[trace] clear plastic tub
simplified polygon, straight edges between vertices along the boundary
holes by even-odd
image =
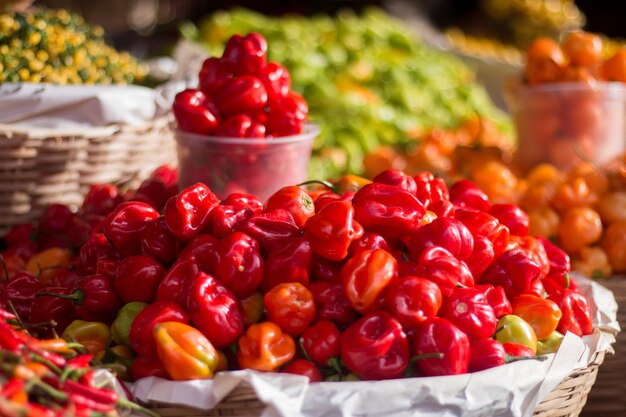
[[[284,186],[297,184],[307,180],[308,162],[310,158],[313,141],[319,133],[319,129],[316,125],[308,124],[300,135],[264,139],[242,138],[231,138],[206,136],[175,130],[177,145],[180,184],[183,188],[201,181],[209,186],[218,197],[223,198],[235,192],[249,193],[258,196],[262,201]]]
[[[540,163],[551,163],[561,169],[568,169],[583,161],[592,162],[600,167],[626,150],[626,89],[622,83],[599,83],[594,84],[580,83],[559,83],[534,86],[513,86],[507,93],[507,102],[516,126],[518,143],[516,157],[520,168],[525,171]]]

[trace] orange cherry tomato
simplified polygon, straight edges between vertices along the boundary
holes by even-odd
[[[626,222],[626,191],[618,191],[614,192],[608,193],[601,197],[596,207],[602,219],[602,221],[609,224],[617,222]]]
[[[560,74],[566,63],[564,54],[560,47],[552,38],[540,37],[535,40],[528,48],[526,52],[526,60],[525,75],[529,84],[536,84],[553,82],[559,79]]]
[[[607,253],[611,265],[615,271],[621,273],[626,272],[626,222],[620,222],[622,221],[611,224],[607,229],[603,241],[603,246]]]
[[[596,279],[607,278],[611,277],[613,272],[608,255],[604,249],[598,246],[593,246],[581,249],[579,258],[572,262],[572,270],[577,271],[588,277]]]
[[[600,62],[602,53],[603,45],[600,37],[592,33],[581,31],[573,31],[566,36],[562,43],[562,50],[569,59],[571,65],[583,67],[590,67],[594,66]]]
[[[585,179],[580,177],[579,177],[569,181],[563,182],[557,187],[552,204],[556,209],[562,212],[574,207],[592,206],[598,200],[598,196],[590,190]]]
[[[475,169],[472,175],[472,179],[478,187],[486,193],[492,203],[496,204],[501,203],[509,203],[517,201],[517,184],[518,180],[514,173],[503,163],[496,161],[488,161]]]
[[[626,83],[626,48],[623,48],[618,51],[611,57],[606,60],[601,64],[600,71],[601,76],[604,80],[609,81],[615,81],[622,82]]]
[[[594,210],[588,207],[575,207],[566,211],[562,219],[559,229],[559,238],[560,246],[567,252],[571,254],[576,253],[583,248],[592,244],[598,241],[602,235],[602,223],[599,214]]]
[[[555,238],[558,234],[559,230],[560,220],[559,216],[556,211],[548,207],[529,209],[527,213],[529,218],[529,235],[536,236],[540,236],[549,239]]]

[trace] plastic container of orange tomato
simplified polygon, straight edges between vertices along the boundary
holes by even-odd
[[[515,124],[517,135],[517,149],[516,156],[519,167],[525,171],[541,163],[550,163],[561,169],[568,169],[584,161],[601,166],[623,153],[626,149],[626,88],[623,83],[613,82],[597,82],[593,83],[575,82],[562,82],[536,85],[524,85],[520,84],[509,86],[507,93],[507,103]]]

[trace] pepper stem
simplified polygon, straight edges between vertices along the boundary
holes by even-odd
[[[144,413],[145,414],[152,417],[161,417],[157,413],[149,409],[131,401],[125,399],[119,398],[116,405],[120,406],[121,407],[126,408]]]
[[[415,375],[413,371],[415,363],[420,360],[432,358],[437,359],[443,359],[444,354],[440,352],[435,352],[431,353],[426,353],[414,356],[410,358],[409,363],[405,372],[405,377],[411,377]]]
[[[543,361],[547,360],[547,357],[543,355],[519,356],[512,356],[506,355],[505,358],[505,363],[510,363],[518,361],[529,360],[534,360]]]
[[[77,305],[81,305],[84,300],[84,293],[81,289],[77,289],[71,294],[63,294],[48,292],[38,292],[34,295],[37,297],[46,296],[50,296],[59,298],[72,300]]]
[[[328,181],[322,180],[310,180],[297,184],[298,187],[306,185],[317,184],[322,185],[328,188],[332,191],[337,193],[337,188],[335,185]]]

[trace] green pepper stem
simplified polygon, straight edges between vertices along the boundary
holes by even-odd
[[[144,413],[145,414],[152,417],[161,417],[157,413],[149,409],[131,401],[125,399],[119,398],[117,402],[117,405],[121,407],[126,408]]]
[[[333,192],[337,192],[338,189],[335,185],[328,181],[322,180],[310,180],[297,184],[297,186],[302,186],[306,185],[317,184],[322,185],[328,188]]]
[[[81,289],[77,289],[71,294],[61,294],[49,292],[38,292],[34,295],[37,297],[46,296],[50,296],[59,298],[72,300],[75,304],[80,305],[84,302],[84,294]]]
[[[509,363],[526,360],[534,360],[543,361],[547,360],[547,357],[543,355],[529,356],[512,356],[506,355],[505,358],[505,363]]]

